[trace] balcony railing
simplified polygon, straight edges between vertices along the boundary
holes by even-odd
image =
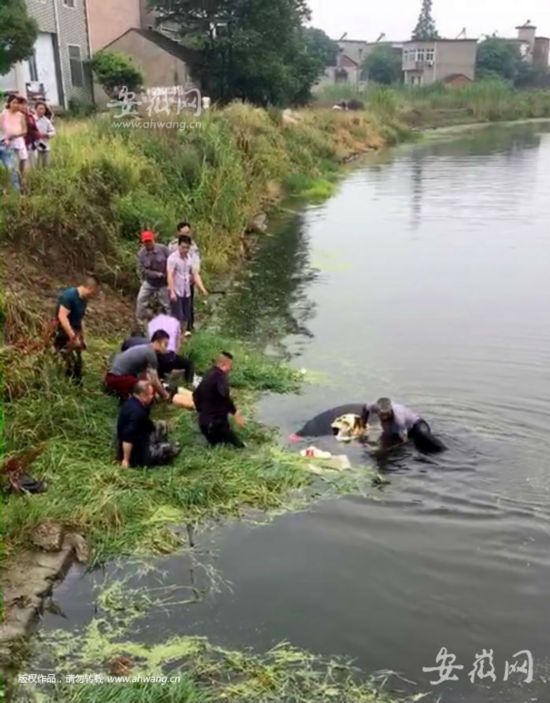
[[[416,60],[408,59],[403,61],[403,70],[408,71],[414,70],[418,71],[422,71],[433,68],[435,64],[433,59]]]

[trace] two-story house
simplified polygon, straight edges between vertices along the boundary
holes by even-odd
[[[39,31],[33,55],[30,59],[14,66],[8,74],[0,77],[0,90],[17,92],[23,95],[29,94],[42,95],[51,105],[67,107],[71,98],[90,103],[93,99],[92,82],[89,70],[86,63],[90,56],[88,37],[87,9],[85,0],[25,0],[29,14],[37,20]]]
[[[404,84],[409,85],[429,85],[440,81],[444,82],[461,77],[465,81],[473,81],[475,77],[475,71],[477,51],[477,40],[463,39],[454,40],[446,39],[425,41],[409,41],[404,44],[402,65],[404,74]]]
[[[171,36],[178,36],[166,26],[157,29],[155,14],[149,10],[147,0],[119,0],[111,2],[104,0],[87,0],[90,43],[92,56],[102,50],[124,54],[130,57],[142,73],[145,88],[168,88],[176,86],[188,88],[193,85],[190,62],[190,52]],[[96,85],[95,92],[96,100],[99,105],[106,103],[109,99],[100,87]]]

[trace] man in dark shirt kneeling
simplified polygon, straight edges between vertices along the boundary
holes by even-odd
[[[241,428],[245,427],[245,420],[237,409],[231,397],[230,392],[228,377],[233,365],[233,356],[227,352],[222,352],[218,358],[215,365],[205,376],[193,394],[193,399],[198,412],[199,424],[201,431],[212,447],[221,444],[227,444],[240,448],[245,446],[231,428],[228,417],[233,414],[237,426]]]
[[[159,466],[169,464],[179,453],[179,446],[168,442],[167,429],[164,423],[154,423],[150,417],[151,405],[155,396],[152,384],[148,381],[143,380],[136,383],[132,395],[123,404],[120,408],[117,425],[117,457],[123,468]]]

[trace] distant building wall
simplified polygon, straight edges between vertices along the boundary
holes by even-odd
[[[93,101],[93,93],[91,72],[87,64],[90,58],[86,4],[85,0],[53,0],[57,5],[59,29],[58,38],[60,59],[64,80],[66,101],[76,99],[88,102]]]
[[[145,88],[177,86],[192,86],[192,79],[190,67],[184,60],[170,53],[152,41],[145,37],[138,31],[130,31],[109,45],[109,51],[119,52],[130,56],[143,75]],[[104,103],[109,100],[103,91],[99,91],[96,86],[96,98],[99,103]]]
[[[93,99],[92,81],[87,62],[90,57],[88,37],[87,12],[85,0],[25,0],[29,15],[38,21],[39,32],[33,58],[15,65],[8,75],[0,78],[0,88],[5,89],[13,89],[25,95],[28,83],[42,83],[46,90],[46,99],[54,105],[67,106],[69,99],[74,98],[89,102]]]
[[[429,85],[439,81],[442,81],[451,76],[462,75],[470,80],[474,80],[477,49],[477,40],[438,40],[436,41],[413,41],[405,43],[403,49],[403,67],[405,83],[411,85]]]
[[[129,29],[141,27],[141,11],[140,0],[87,0],[90,31],[91,54],[94,54],[119,37]]]
[[[536,26],[525,24],[527,25],[520,26],[516,28],[518,32],[518,39],[526,45],[526,50],[524,56],[525,60],[533,64],[536,36]]]
[[[436,81],[444,79],[450,75],[455,74],[461,74],[474,81],[477,50],[477,41],[436,41],[435,78]]]
[[[548,69],[550,57],[550,39],[543,37],[537,37],[535,41],[533,60],[534,65],[540,68]]]
[[[39,31],[48,32],[53,34],[57,34],[57,26],[55,17],[54,4],[53,0],[47,0],[45,3],[44,0],[26,0],[26,4],[29,15],[38,21]]]

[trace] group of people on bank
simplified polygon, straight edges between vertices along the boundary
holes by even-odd
[[[123,467],[156,466],[168,464],[179,454],[180,446],[169,440],[166,423],[151,420],[151,410],[155,402],[166,402],[183,409],[196,411],[200,430],[210,445],[228,444],[237,447],[245,446],[229,423],[232,415],[237,426],[243,428],[246,422],[232,399],[228,378],[233,365],[233,355],[227,351],[221,351],[213,366],[202,378],[196,375],[193,362],[182,353],[186,339],[192,335],[194,327],[194,294],[196,289],[204,296],[209,295],[200,276],[200,252],[194,241],[190,224],[182,221],[177,228],[177,238],[168,245],[158,243],[153,232],[143,232],[137,259],[142,281],[136,304],[136,325],[110,361],[104,377],[104,390],[118,399],[120,404],[117,425],[117,458]],[[85,318],[88,302],[100,292],[100,282],[91,274],[81,285],[63,290],[58,299],[55,318],[54,348],[64,359],[67,376],[78,384],[82,384],[83,374],[82,354],[86,349]]]
[[[29,169],[36,165],[40,167],[47,166],[49,162],[51,147],[50,142],[55,137],[56,131],[53,122],[53,115],[47,104],[42,101],[36,102],[32,110],[25,96],[9,95],[5,107],[0,113],[0,163],[8,172],[12,187],[19,193],[25,185],[26,175]]]
[[[168,246],[158,242],[153,231],[143,231],[137,259],[141,280],[135,313],[137,324],[110,361],[104,377],[104,390],[119,399],[120,405],[117,426],[117,457],[123,467],[156,466],[169,463],[179,454],[180,446],[169,440],[166,423],[154,423],[150,416],[154,402],[164,402],[197,413],[200,430],[211,446],[226,444],[236,447],[245,446],[229,422],[231,415],[237,427],[243,428],[246,422],[231,397],[229,377],[234,361],[231,352],[221,350],[212,368],[202,378],[196,375],[193,362],[183,352],[186,339],[193,334],[195,317],[195,289],[204,296],[208,294],[201,277],[201,257],[189,223],[181,221],[176,230],[176,237]],[[383,397],[376,403],[343,406],[329,410],[314,418],[293,436],[294,440],[332,434],[343,440],[363,439],[368,436],[371,417],[378,416],[382,429],[382,445],[395,446],[411,440],[421,452],[442,452],[446,447],[432,433],[426,421],[410,409]],[[99,292],[99,281],[90,275],[80,286],[64,290],[58,300],[55,323],[54,347],[65,359],[67,375],[79,384],[83,381],[82,352],[86,349],[85,318],[88,302]]]

